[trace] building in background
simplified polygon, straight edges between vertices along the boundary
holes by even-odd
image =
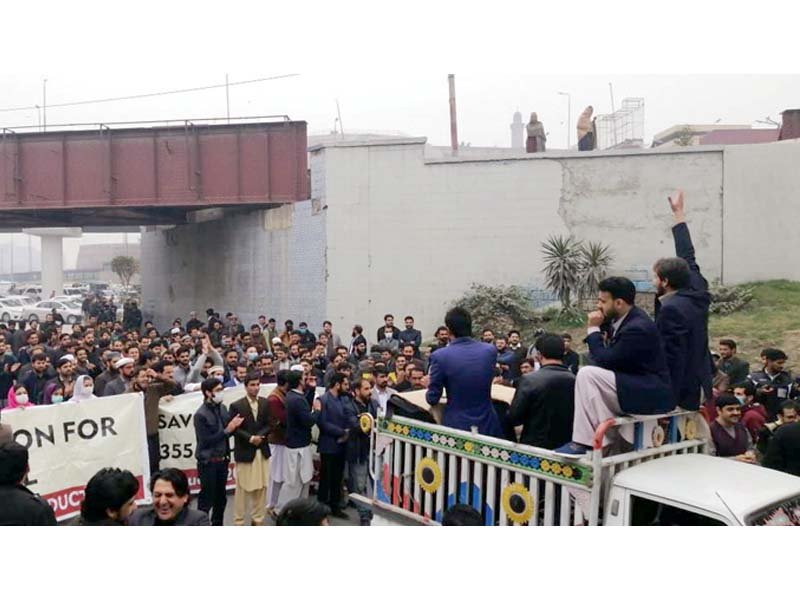
[[[140,244],[136,243],[120,244],[81,244],[79,251],[75,271],[65,271],[65,278],[69,280],[86,281],[100,281],[110,283],[119,283],[119,278],[111,269],[111,262],[114,257],[122,255],[134,257],[137,261],[141,258]],[[135,285],[140,283],[142,275],[136,274],[130,282]]]
[[[715,123],[717,124],[685,124],[675,125],[655,135],[653,140],[652,147],[669,146],[696,146],[701,144],[704,137],[713,132],[734,131],[739,133],[733,135],[732,139],[744,139],[742,131],[754,131],[751,125],[734,124],[730,125]],[[775,131],[775,137],[771,140],[760,140],[763,141],[773,141],[777,140],[777,131]],[[756,143],[752,141],[747,142],[726,142],[729,143]]]
[[[779,129],[750,129],[717,130],[707,133],[699,141],[699,145],[724,145],[765,143],[778,141],[779,137]]]
[[[9,233],[2,236],[0,243],[0,278],[12,280],[16,280],[18,274],[34,272],[41,270],[41,253],[39,240],[27,235],[19,233]]]

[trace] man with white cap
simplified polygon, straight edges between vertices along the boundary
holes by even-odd
[[[205,378],[201,376],[201,381],[194,383],[186,383],[182,388],[187,392],[196,391],[201,389],[202,382],[207,379],[215,379],[221,383],[223,383],[224,367],[220,365],[213,365],[207,370]]]
[[[133,358],[123,357],[118,360],[114,365],[115,369],[119,372],[119,376],[108,383],[103,392],[103,396],[110,396],[124,393],[131,381],[135,366]]]

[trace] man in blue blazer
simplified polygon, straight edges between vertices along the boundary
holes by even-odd
[[[554,451],[563,455],[579,456],[591,449],[595,430],[603,421],[625,414],[657,414],[669,412],[675,408],[675,400],[672,391],[663,348],[655,323],[643,310],[635,306],[635,286],[629,279],[622,277],[610,277],[600,282],[597,309],[588,315],[588,335],[585,341],[589,347],[590,356],[596,366],[587,366],[578,371],[575,388],[575,406],[572,441]],[[608,326],[604,333],[600,328],[604,325]],[[611,443],[606,437],[604,445]]]
[[[436,405],[440,400],[444,388],[447,392],[447,403],[445,407],[443,425],[466,431],[475,426],[480,434],[502,438],[502,430],[491,402],[491,388],[497,356],[496,346],[472,339],[472,321],[469,312],[462,308],[457,307],[450,310],[445,317],[445,324],[451,338],[450,344],[431,354],[426,398],[429,405]]]
[[[657,291],[655,310],[655,321],[663,342],[672,385],[673,395],[678,406],[687,410],[698,410],[701,403],[701,389],[709,399],[712,392],[712,361],[708,347],[708,316],[711,299],[708,289],[708,284],[695,260],[694,250],[684,212],[684,195],[681,189],[669,201],[676,224],[672,229],[677,257],[663,258],[657,261],[653,267],[653,283]]]

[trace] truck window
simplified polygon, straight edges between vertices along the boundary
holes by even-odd
[[[766,509],[755,514],[747,520],[749,525],[760,526],[800,526],[800,497],[797,497]]]
[[[725,526],[724,522],[687,510],[631,494],[632,507],[630,525],[635,526]]]

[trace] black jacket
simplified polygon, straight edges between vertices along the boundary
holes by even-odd
[[[295,390],[290,390],[286,397],[286,447],[292,449],[302,448],[311,445],[311,430],[313,425],[317,424],[319,417],[319,412],[310,411],[306,398]]]
[[[163,523],[175,526],[210,526],[208,514],[202,511],[189,508],[187,504],[172,523]],[[154,526],[158,524],[154,507],[147,508],[139,508],[128,518],[128,526]]]
[[[370,399],[367,405],[362,404],[353,397],[349,395],[343,396],[346,416],[347,415],[349,430],[349,435],[346,444],[346,459],[348,463],[362,464],[368,461],[370,444],[370,435],[364,433],[361,429],[359,422],[360,415],[366,413],[371,414],[374,419],[377,419],[378,405],[374,399]]]
[[[230,420],[227,410],[224,405],[217,405],[205,400],[202,405],[198,408],[193,418],[196,436],[196,457],[198,462],[206,462],[212,458],[226,458],[230,456],[229,441],[229,435],[224,430]]]
[[[422,335],[420,331],[412,328],[413,329],[404,329],[400,331],[398,335],[401,345],[409,343],[414,344],[415,353],[415,357],[419,358],[420,354],[420,349],[422,342]]]
[[[248,399],[244,397],[231,404],[229,412],[231,418],[240,415],[245,419],[234,432],[234,460],[238,463],[249,463],[254,461],[259,449],[266,460],[270,457],[270,452],[267,437],[269,429],[269,415],[267,398],[257,397],[258,417],[254,418]],[[253,435],[262,436],[264,439],[261,445],[257,447],[252,445],[249,440]]]
[[[698,410],[700,405],[700,391],[704,390],[706,399],[712,396],[711,358],[708,348],[708,315],[711,297],[708,291],[708,284],[695,260],[694,250],[688,227],[685,223],[679,223],[672,228],[677,255],[688,263],[690,270],[690,284],[662,301],[657,299],[655,306],[656,325],[663,342],[675,403],[682,408],[689,410]]]
[[[0,490],[0,526],[16,526],[31,525],[35,526],[48,525],[57,525],[56,520],[52,509],[47,502],[40,497],[21,485],[1,485]]]
[[[770,442],[765,456],[762,462],[762,466],[792,474],[800,477],[800,421],[780,426],[775,432]]]
[[[741,359],[737,356],[733,356],[731,359],[725,360],[720,360],[718,367],[720,371],[728,375],[730,384],[732,386],[744,383],[750,373],[749,363]]]
[[[577,375],[579,369],[580,361],[580,355],[572,350],[569,350],[565,353],[563,363],[573,374],[573,375]]]
[[[752,382],[756,389],[755,400],[763,405],[767,411],[769,421],[775,420],[780,408],[780,404],[796,396],[796,387],[792,375],[787,371],[781,371],[773,377],[769,376],[763,368],[762,370],[753,372],[748,376],[748,380]],[[769,387],[772,391],[768,393],[764,391],[764,387]]]
[[[669,374],[662,344],[655,324],[643,310],[634,305],[621,323],[616,333],[606,344],[601,332],[592,332],[585,341],[589,347],[590,357],[597,366],[614,372],[617,386],[618,401],[624,413],[633,414],[658,414],[673,411],[676,404],[670,383]]]
[[[574,391],[576,378],[567,367],[559,365],[545,365],[538,372],[526,374],[521,378],[509,411],[507,417],[511,425],[522,425],[523,429],[520,438],[520,443],[547,449],[554,449],[569,442],[572,438],[574,407]]]

